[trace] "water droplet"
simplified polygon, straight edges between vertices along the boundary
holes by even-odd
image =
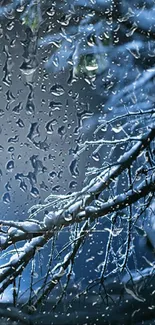
[[[5,185],[5,189],[8,191],[10,191],[12,187],[11,186],[9,182],[8,181]]]
[[[60,102],[51,101],[49,105],[49,108],[53,110],[49,113],[50,117],[52,115],[54,111],[59,110],[60,110],[61,106],[62,108],[62,103]]]
[[[39,190],[35,187],[33,185],[30,192],[32,196],[37,197],[39,196]]]
[[[98,69],[98,64],[96,63],[92,65],[86,65],[85,67],[88,72],[95,71]]]
[[[55,171],[53,171],[49,173],[49,175],[51,178],[55,178],[57,175]]]
[[[109,232],[113,237],[117,237],[119,234],[120,236],[120,234],[123,230],[123,228],[115,228],[112,232],[112,230],[108,228],[104,228],[104,230]]]
[[[54,16],[55,12],[55,8],[53,7],[52,7],[46,11],[47,15],[51,17]]]
[[[40,188],[45,191],[48,191],[48,187],[43,180],[40,184]]]
[[[105,251],[101,250],[96,253],[99,255],[103,255],[104,252]]]
[[[39,132],[39,127],[37,122],[33,122],[35,123],[31,123],[29,132],[27,136],[28,139],[33,142],[33,139],[41,134]]]
[[[6,167],[6,168],[8,172],[12,172],[14,168],[14,162],[15,161],[11,160],[7,162]]]
[[[3,30],[0,24],[0,38],[4,37],[3,36]]]
[[[23,120],[22,121],[19,117],[18,121],[16,121],[16,124],[21,128],[23,128],[25,126]]]
[[[98,161],[100,160],[100,156],[99,153],[93,153],[92,156],[93,160]]]
[[[14,103],[15,97],[9,89],[6,93],[6,99],[7,101],[12,103],[13,101]]]
[[[9,204],[11,202],[11,198],[9,192],[5,192],[7,193],[4,193],[3,198],[2,196],[3,201],[5,204]]]
[[[131,54],[135,59],[139,59],[141,55],[140,56],[140,52],[138,46],[134,49],[128,49]]]
[[[22,73],[23,74],[26,76],[28,76],[33,75],[36,70],[38,66],[38,62],[35,60],[27,62],[24,61],[20,67],[20,70]]]
[[[50,89],[50,91],[53,95],[57,96],[60,96],[64,94],[65,90],[64,89],[61,85],[57,84],[53,85]]]
[[[52,57],[52,63],[57,69],[59,65],[59,60],[58,56],[54,53]]]
[[[9,87],[12,85],[11,75],[12,74],[8,73],[6,65],[5,64],[3,71],[4,69],[5,73],[4,76],[2,80],[5,85]]]
[[[8,148],[8,152],[10,153],[14,152],[15,148],[12,146]]]
[[[69,166],[69,170],[72,176],[75,177],[79,176],[79,171],[77,165],[77,161],[78,160],[74,159]]]
[[[16,45],[16,38],[14,39],[12,39],[10,43],[10,47],[14,48]]]
[[[15,176],[15,180],[20,180],[21,181],[23,176],[25,176],[21,173],[17,173]]]
[[[42,150],[47,151],[49,148],[49,144],[46,142],[47,138],[47,136],[43,141],[39,141],[37,142],[33,140],[33,143],[36,148]]]
[[[42,99],[41,101],[42,105],[45,105],[46,102],[45,99]]]
[[[10,21],[7,25],[6,28],[7,26],[7,30],[11,31],[14,27],[14,21]]]
[[[54,130],[53,129],[53,125],[52,121],[54,120],[50,121],[45,125],[45,128],[48,134],[52,134]]]
[[[2,109],[0,109],[0,117],[3,117],[4,115],[4,110]]]
[[[72,17],[73,16],[69,13],[68,15],[68,13],[64,15],[59,19],[61,20],[57,20],[59,21],[57,22],[63,26],[68,26],[70,21]]]
[[[15,106],[12,110],[14,113],[19,114],[21,113],[19,112],[23,109],[23,105],[21,101],[20,103]]]
[[[43,83],[43,85],[41,85],[41,90],[42,92],[46,92],[46,87]]]
[[[54,192],[58,192],[60,189],[60,185],[57,185],[53,187],[52,190]]]
[[[11,19],[11,20],[15,18],[15,11],[12,5],[9,6],[8,5],[5,11],[4,10],[4,15],[7,19]]]
[[[58,134],[62,137],[65,135],[66,131],[65,126],[62,126],[58,128]]]
[[[71,181],[69,185],[70,190],[71,189],[75,189],[77,186],[77,182],[75,181]]]
[[[70,221],[72,220],[72,215],[68,212],[66,211],[64,214],[64,220],[69,222]]]
[[[122,130],[122,126],[121,125],[117,125],[112,127],[112,131],[117,134],[118,132],[119,134]]]
[[[20,189],[24,192],[28,191],[27,190],[27,186],[25,182],[23,181],[25,180],[21,180],[20,185]]]
[[[10,142],[15,143],[19,141],[19,136],[17,135],[13,137],[11,137],[8,139],[8,143],[12,143]]]
[[[59,171],[58,174],[58,178],[61,179],[63,174],[63,171]]]
[[[9,52],[8,47],[6,44],[4,47],[3,53],[4,52],[6,56],[6,60],[3,68],[4,76],[2,80],[5,85],[9,87],[10,87],[12,83],[11,76],[11,71],[14,64],[13,65],[12,58]]]
[[[16,11],[20,13],[24,11],[25,8],[26,7],[19,4],[19,7],[16,8]],[[22,3],[22,2],[21,1],[21,3]]]
[[[39,171],[40,172],[44,173],[47,169],[44,165],[43,167],[43,164],[41,160],[37,159],[38,157],[38,155],[34,155],[30,157],[30,160],[33,168],[35,172],[36,175]]]
[[[34,114],[35,110],[35,107],[33,102],[29,100],[28,99],[26,106],[25,110],[26,108],[26,112],[29,116],[30,115]]]
[[[126,34],[127,38],[128,37],[132,36],[138,27],[136,23],[134,22],[130,29]]]

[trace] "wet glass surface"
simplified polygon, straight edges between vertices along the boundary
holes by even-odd
[[[3,321],[30,324],[109,324],[154,324],[154,228],[155,153],[154,140],[155,133],[154,78],[155,73],[154,62],[155,53],[154,34],[154,1],[131,1],[130,6],[127,1],[69,1],[24,0],[8,1],[2,0],[0,4],[0,172],[1,209],[0,232],[1,255],[0,286],[1,301],[0,312]],[[5,311],[6,303],[9,307]]]

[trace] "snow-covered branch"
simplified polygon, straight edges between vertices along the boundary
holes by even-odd
[[[110,199],[107,203],[103,203],[100,208],[96,208],[93,206],[89,206],[87,207],[77,215],[77,219],[84,218],[93,218],[93,219],[101,217],[111,213],[115,211],[121,210],[133,204],[144,197],[145,197],[149,194],[153,196],[155,191],[155,177],[154,177],[147,178],[147,181],[144,181],[141,185],[134,189],[126,192],[117,196],[112,199]]]
[[[141,137],[138,137],[136,142],[133,147],[126,152],[121,156],[113,167],[108,168],[95,177],[81,192],[75,194],[70,201],[68,197],[63,203],[63,207],[49,213],[40,223],[36,220],[28,220],[21,222],[5,221],[1,220],[1,227],[4,233],[1,237],[1,249],[4,249],[10,245],[16,243],[21,240],[27,242],[20,248],[16,248],[11,258],[6,264],[2,264],[0,268],[1,269],[0,280],[1,284],[0,293],[3,293],[6,288],[20,275],[38,251],[54,236],[56,232],[60,231],[69,226],[87,220],[82,228],[80,233],[76,240],[74,245],[69,254],[56,266],[50,272],[52,278],[47,283],[45,287],[40,290],[40,295],[34,303],[35,306],[53,289],[61,277],[65,275],[70,262],[74,259],[81,244],[87,234],[86,230],[89,224],[89,219],[92,224],[94,220],[104,216],[109,216],[114,212],[120,211],[132,205],[144,197],[146,198],[154,193],[155,189],[155,180],[154,176],[149,174],[147,178],[139,184],[135,185],[132,185],[132,188],[123,193],[119,194],[108,199],[107,202],[100,202],[100,207],[96,206],[96,203],[102,192],[107,189],[114,180],[121,176],[124,170],[128,169],[131,165],[138,157],[149,145],[155,136],[155,129],[151,127],[150,131]]]

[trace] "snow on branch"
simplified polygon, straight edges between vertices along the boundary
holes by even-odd
[[[35,219],[31,219],[20,222],[7,221],[1,220],[1,251],[12,245],[14,246],[14,250],[9,254],[13,254],[8,261],[0,266],[0,281],[1,285],[0,290],[1,295],[9,285],[13,283],[15,279],[19,276],[35,256],[58,232],[63,231],[64,227],[68,227],[74,225],[85,222],[81,228],[80,232],[76,235],[76,239],[70,250],[59,263],[49,270],[46,282],[39,290],[37,297],[33,295],[31,299],[35,308],[39,302],[52,291],[62,277],[66,276],[66,272],[69,266],[73,261],[82,243],[85,239],[88,233],[92,228],[92,224],[97,218],[105,216],[110,217],[113,213],[128,208],[138,201],[148,197],[151,199],[155,190],[155,177],[149,172],[147,178],[138,183],[133,183],[131,187],[123,193],[110,197],[106,203],[99,199],[102,192],[108,188],[114,180],[121,176],[124,171],[129,169],[132,164],[138,157],[151,143],[155,136],[155,129],[151,128],[146,134],[137,138],[133,147],[124,153],[113,166],[106,169],[91,180],[89,184],[77,193],[73,193],[70,197],[66,196],[59,196],[58,201],[53,197],[55,203],[53,205],[52,194],[45,202],[51,210],[40,223]],[[46,204],[37,205],[39,212],[45,209]],[[22,241],[26,242],[22,246],[17,248],[15,245]],[[100,200],[100,207],[96,202]],[[4,259],[5,254],[1,255]],[[54,208],[52,212],[52,203]],[[37,217],[37,209],[36,214]]]
[[[153,177],[147,178],[147,185],[145,180],[142,182],[141,186],[138,187],[125,193],[119,195],[110,200],[106,203],[103,203],[100,208],[96,208],[92,206],[85,207],[84,211],[79,212],[78,216],[77,214],[77,219],[82,217],[83,218],[93,218],[93,219],[106,215],[115,211],[121,210],[133,204],[139,200],[140,199],[152,193],[152,196],[155,191],[155,176]]]

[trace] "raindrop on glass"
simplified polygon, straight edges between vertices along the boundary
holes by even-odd
[[[7,193],[4,193],[3,198],[2,196],[3,201],[5,204],[9,204],[11,202],[11,198],[9,192],[5,192]]]
[[[60,96],[64,94],[65,90],[64,89],[61,85],[57,84],[53,85],[50,89],[50,91],[53,95],[57,96]]]
[[[8,172],[12,172],[14,168],[14,162],[15,161],[11,160],[7,162],[6,167],[6,168]]]

